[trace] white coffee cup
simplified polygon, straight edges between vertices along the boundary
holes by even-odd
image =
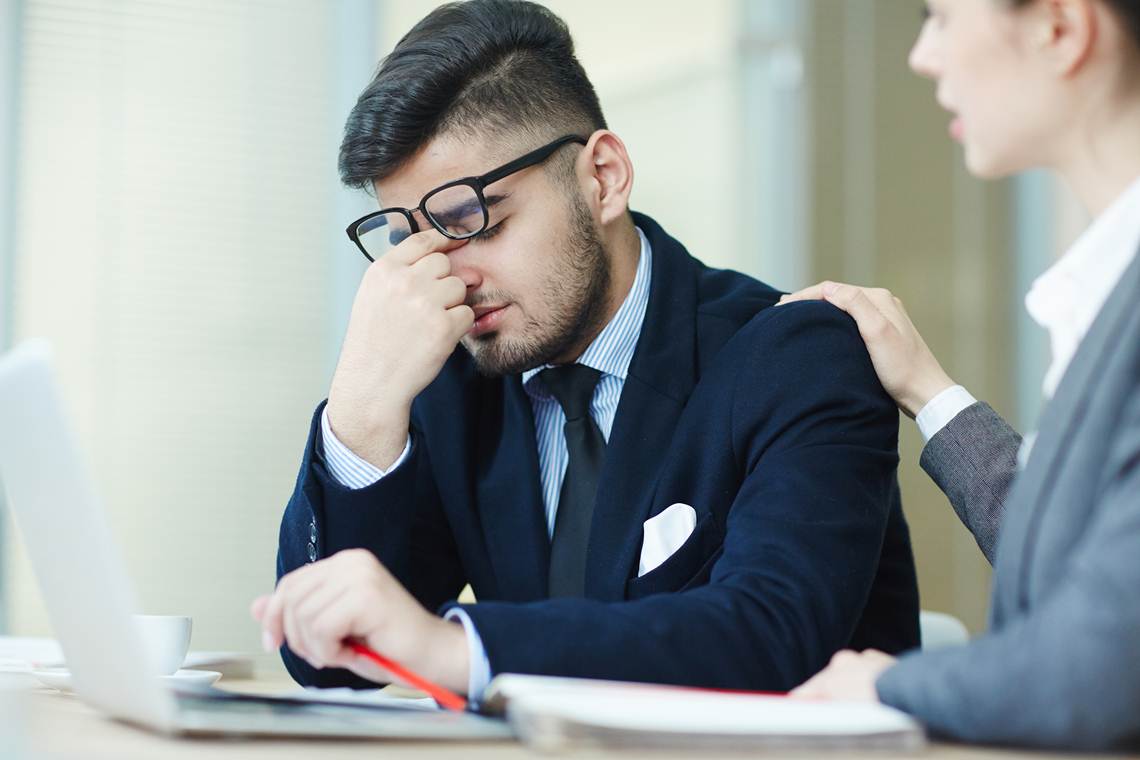
[[[192,619],[188,616],[164,615],[134,615],[133,620],[151,662],[161,675],[171,675],[181,668],[189,649],[192,630]]]

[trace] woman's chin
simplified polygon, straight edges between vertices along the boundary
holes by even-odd
[[[969,173],[976,178],[989,180],[1007,177],[1020,171],[1020,167],[1013,166],[1010,162],[1001,159],[966,142],[964,158],[966,167]]]

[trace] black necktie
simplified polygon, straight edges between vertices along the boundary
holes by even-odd
[[[589,413],[591,399],[601,375],[600,371],[578,364],[548,368],[540,373],[541,380],[563,409],[566,419],[564,433],[568,449],[568,462],[560,493],[552,539],[549,572],[549,593],[551,597],[580,596],[584,594],[585,561],[594,504],[605,452],[605,439]]]

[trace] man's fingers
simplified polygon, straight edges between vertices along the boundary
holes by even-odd
[[[323,667],[319,662],[312,662],[310,647],[304,620],[298,612],[310,599],[322,596],[331,584],[329,583],[331,563],[326,561],[322,564],[307,566],[314,570],[295,579],[282,593],[281,625],[285,641],[294,653],[309,661],[317,667]]]
[[[361,599],[358,594],[350,593],[351,589],[345,589],[345,593],[339,594],[320,610],[319,615],[309,619],[306,634],[311,653],[327,664],[342,664],[352,651],[345,652],[344,641],[351,637],[360,612]]]
[[[436,281],[432,286],[447,309],[464,304],[467,298],[467,287],[463,280],[458,277],[451,276]]]
[[[338,640],[333,642],[333,646],[327,641],[326,630],[328,619],[328,612],[351,590],[347,586],[340,584],[329,584],[311,594],[296,605],[294,616],[297,634],[304,641],[304,648],[310,658],[310,662],[317,667],[327,667],[331,658],[339,648]]]
[[[413,271],[430,280],[437,280],[449,276],[451,272],[451,264],[446,253],[438,251],[432,251],[415,262],[412,266]]]
[[[384,255],[383,259],[392,263],[406,266],[411,265],[428,255],[435,252],[448,252],[466,244],[467,240],[454,240],[447,237],[433,228],[427,228],[406,238]]]
[[[307,628],[311,627],[311,623],[320,619],[321,613],[349,591],[349,586],[342,584],[328,584],[323,586],[299,601],[295,606],[299,619],[305,623]]]
[[[253,600],[250,606],[250,612],[252,617],[259,623],[263,621],[267,608],[272,597],[271,593],[259,596]],[[263,628],[262,633],[262,647],[267,653],[273,651],[277,648],[276,640]]]
[[[262,620],[265,610],[268,605],[271,595],[267,594],[256,597],[252,602],[250,606],[250,613],[252,618],[259,622]]]
[[[284,642],[284,633],[282,617],[284,599],[275,592],[268,600],[262,610],[262,615],[260,619],[263,631],[262,639],[263,647],[268,651],[279,648]]]
[[[282,627],[285,642],[294,653],[320,669],[321,665],[312,661],[302,629],[296,614],[296,608],[294,604],[286,604],[282,611]]]
[[[269,598],[262,609],[263,644],[266,649],[279,648],[285,641],[283,614],[285,607],[295,598],[303,595],[320,580],[321,562],[298,569],[282,578],[273,594]]]
[[[277,589],[266,610],[266,615],[263,624],[267,635],[275,640],[278,647],[285,643],[297,655],[304,658],[306,654],[304,644],[299,634],[294,616],[296,603],[308,595],[311,588],[319,584],[321,567],[317,565],[310,565],[301,568],[285,576],[279,583]]]
[[[447,309],[446,313],[451,322],[456,342],[474,325],[474,312],[472,308],[464,304],[461,304]]]

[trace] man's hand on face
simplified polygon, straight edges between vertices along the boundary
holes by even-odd
[[[469,667],[466,637],[461,625],[440,619],[424,609],[368,550],[352,548],[283,576],[272,594],[259,597],[251,604],[251,614],[262,624],[264,645],[271,651],[286,643],[293,652],[316,668],[339,667],[376,682],[400,682],[394,676],[346,647],[348,641],[360,641],[375,651],[458,693],[467,692]]]
[[[330,424],[338,439],[357,455],[382,469],[388,468],[405,448],[412,400],[433,381],[475,319],[472,309],[466,305],[466,284],[452,273],[447,252],[466,242],[451,240],[433,229],[411,235],[368,268],[358,290],[330,392],[327,410]]]

